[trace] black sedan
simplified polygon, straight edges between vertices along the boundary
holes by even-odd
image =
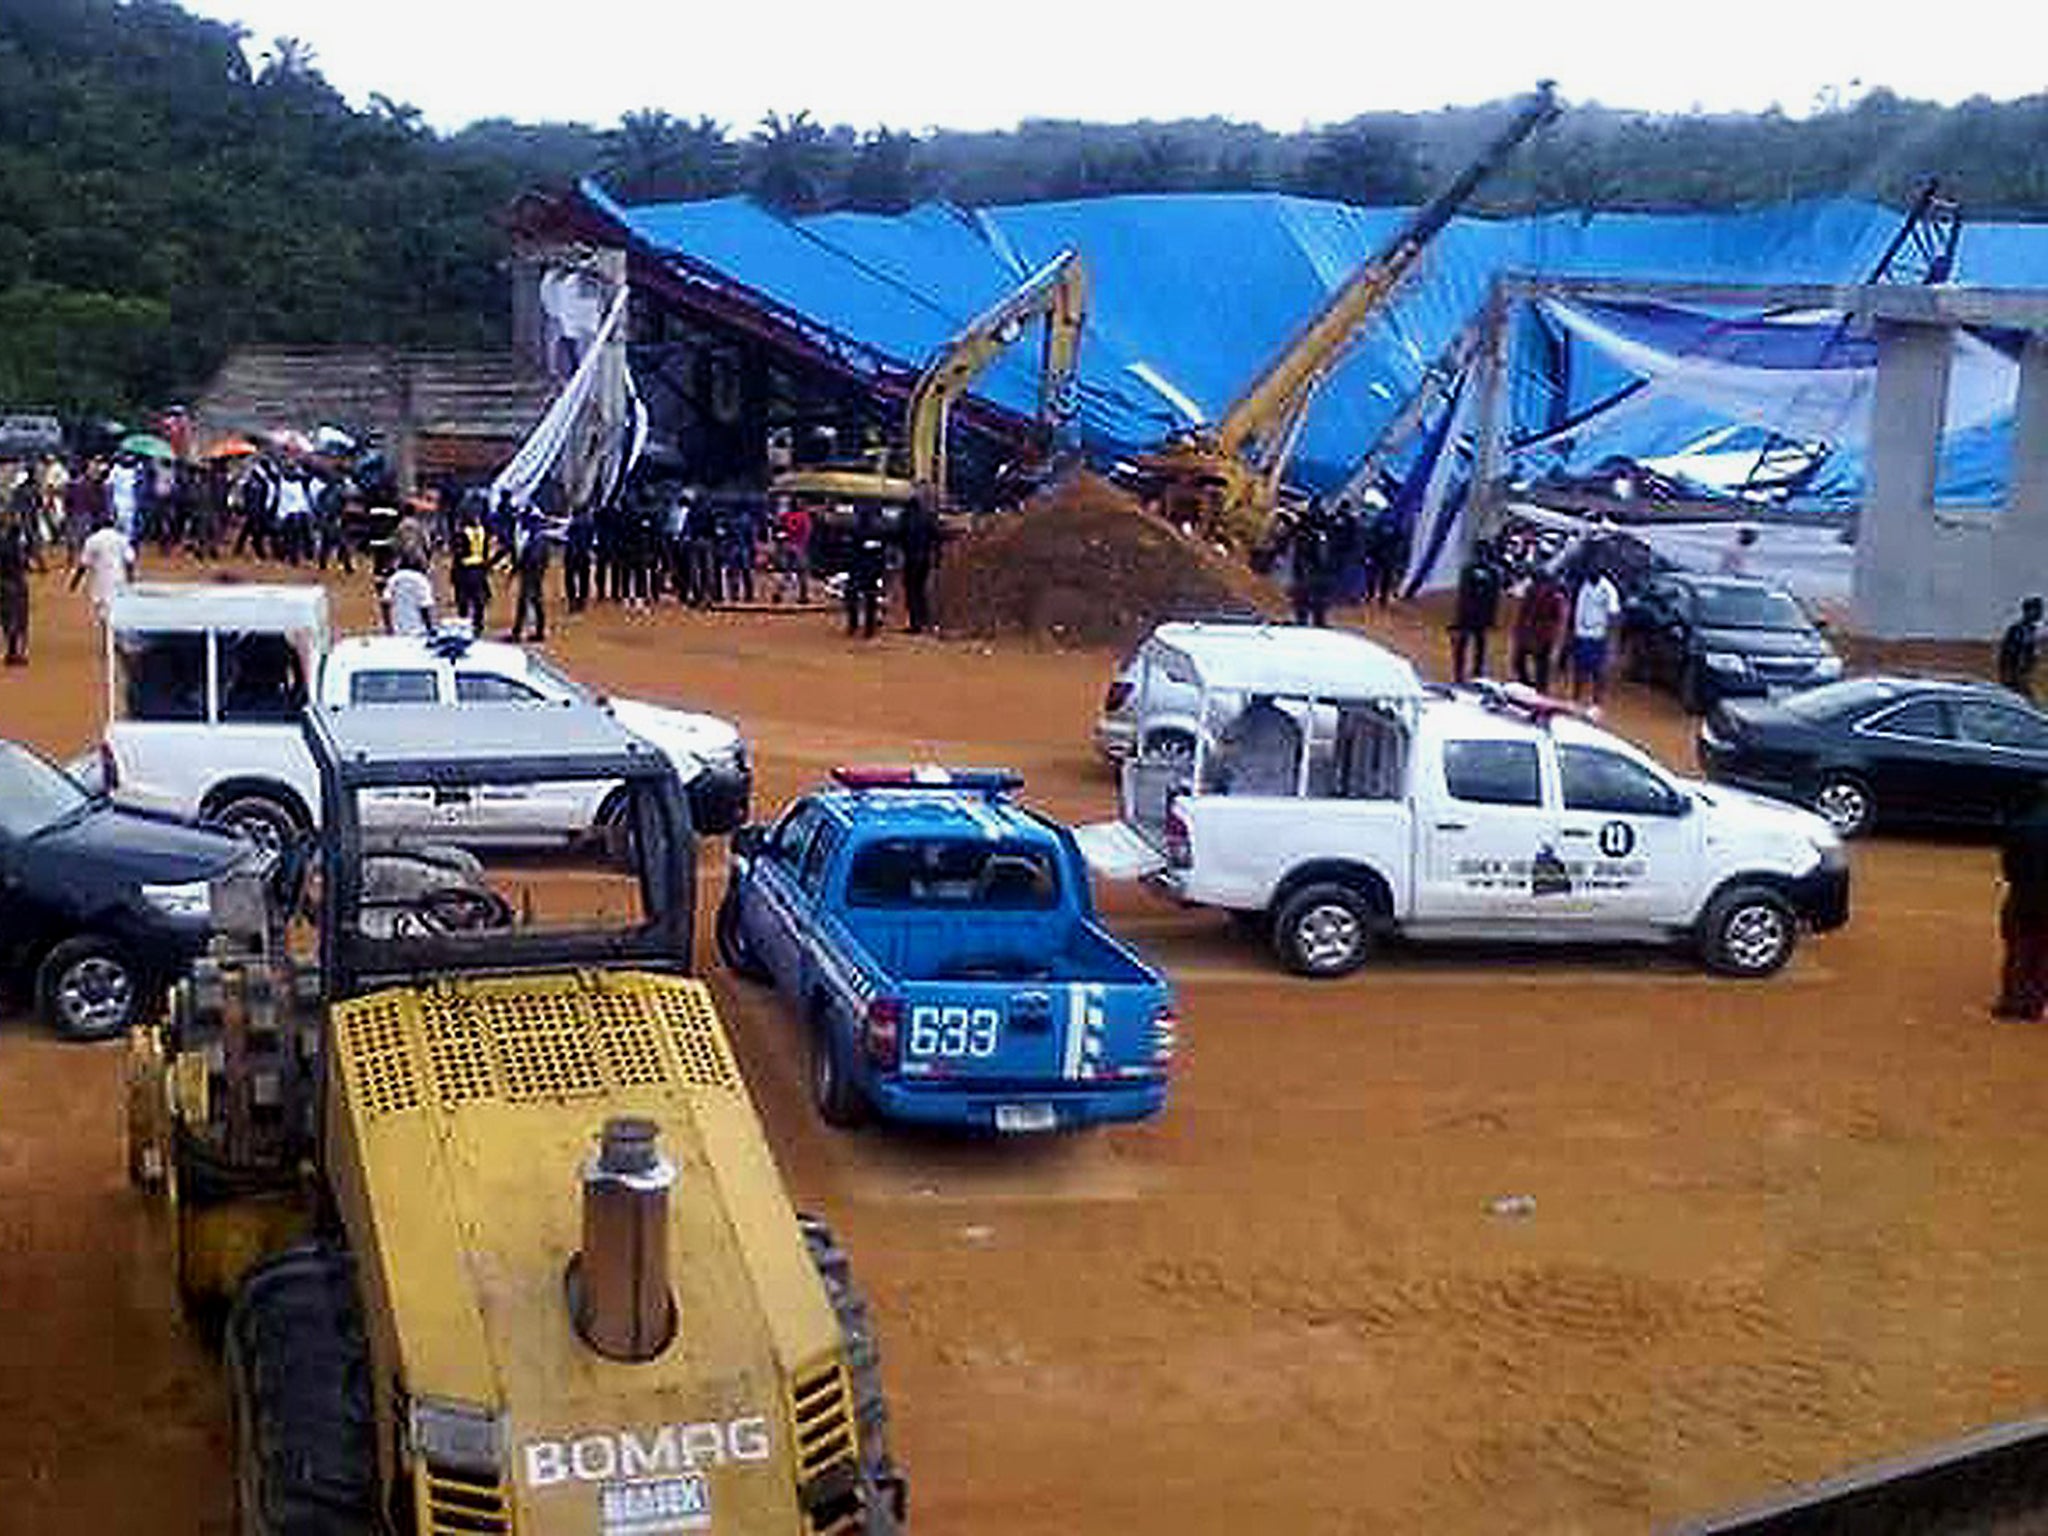
[[[1980,683],[1879,676],[1847,680],[1790,696],[1777,703],[1730,701],[1717,706],[1699,727],[1698,752],[1705,774],[1717,781],[1810,806],[1846,838],[1883,821],[1993,826],[2032,801],[2048,778],[2048,716],[2006,690]]]
[[[59,1034],[76,1040],[100,1039],[121,1033],[207,943],[210,925],[209,881],[245,860],[268,857],[243,838],[113,806],[25,747],[0,740],[0,982],[31,988],[38,1014]]]
[[[1689,712],[1703,713],[1721,698],[1764,695],[1832,682],[1842,676],[1842,663],[1814,623],[1790,595],[1762,580],[1666,571],[1648,578],[1626,606],[1622,621],[1622,643],[1630,676],[1671,688]]]

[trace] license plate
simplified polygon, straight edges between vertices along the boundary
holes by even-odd
[[[995,1107],[995,1127],[1001,1133],[1020,1133],[1053,1130],[1057,1124],[1057,1112],[1053,1105],[1046,1103],[1000,1104]]]
[[[698,1531],[710,1528],[708,1487],[701,1473],[677,1478],[607,1484],[601,1489],[600,1520],[605,1536],[660,1536],[664,1533]]]

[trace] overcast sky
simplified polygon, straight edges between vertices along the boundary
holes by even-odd
[[[1904,95],[1954,101],[1981,94],[2000,100],[2048,90],[2048,7],[2039,0],[1950,0],[1916,11],[1842,0],[1722,0],[1687,8],[1646,0],[1498,0],[1397,4],[1382,0],[1110,0],[1007,5],[948,0],[580,0],[568,5],[507,0],[185,0],[190,9],[247,27],[255,53],[280,34],[310,42],[329,81],[359,104],[373,89],[417,106],[442,130],[486,116],[613,124],[624,110],[654,106],[688,118],[705,113],[744,133],[770,108],[868,128],[1006,128],[1029,116],[1116,122],[1218,115],[1288,130],[1380,109],[1421,110],[1512,95],[1551,75],[1566,100],[1635,108],[1810,111],[1826,91],[1848,98],[1881,83]]]

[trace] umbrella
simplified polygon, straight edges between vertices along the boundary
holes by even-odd
[[[145,433],[133,433],[121,439],[118,446],[118,452],[163,460],[174,460],[177,456],[176,450],[161,437]]]
[[[216,441],[207,448],[203,457],[209,460],[246,457],[259,453],[259,449],[245,438],[237,436],[229,436]]]

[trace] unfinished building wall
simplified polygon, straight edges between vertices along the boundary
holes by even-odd
[[[1878,321],[1879,362],[1873,407],[1868,486],[1858,532],[1852,622],[1858,633],[1884,639],[1984,639],[1995,635],[2023,596],[2048,590],[2048,332],[2034,331],[2021,355],[2019,393],[2006,498],[1999,507],[1949,508],[1935,506],[1935,485],[1952,350],[1952,322]]]

